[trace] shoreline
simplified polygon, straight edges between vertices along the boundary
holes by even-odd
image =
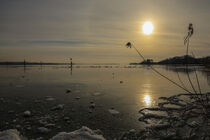
[[[172,139],[195,139],[210,138],[210,136],[207,131],[210,130],[210,112],[209,108],[210,104],[209,100],[210,98],[210,92],[205,94],[179,94],[168,97],[159,97],[162,101],[158,103],[158,107],[154,107],[144,108],[138,112],[142,115],[139,119],[140,122],[144,122],[146,124],[145,128],[139,131],[139,130],[132,129],[124,132],[121,136],[115,138],[118,140],[129,139],[135,140],[140,139],[156,138],[165,139],[169,138]],[[47,127],[39,127],[37,130],[40,135],[35,139],[38,140],[44,139],[57,140],[70,139],[75,136],[75,140],[81,138],[85,140],[90,140],[95,139],[100,140],[111,139],[104,135],[103,131],[99,130],[93,130],[87,127],[82,126],[76,130],[65,132],[61,129],[53,133],[57,134],[46,138],[45,136],[47,135],[52,127],[57,127],[57,125],[52,123],[47,123],[44,121],[49,120],[50,116],[43,118],[39,118],[41,123]],[[6,129],[0,132],[0,133],[5,134],[5,132],[10,132],[5,135],[17,135],[17,139],[13,140],[18,140],[18,137],[24,136],[26,140],[26,136],[27,132],[22,132],[15,129],[11,130]],[[22,118],[32,118],[30,111],[22,113]],[[62,110],[63,106],[58,107],[52,110]],[[200,101],[202,101],[205,105],[207,110],[202,109],[203,105]],[[49,100],[54,100],[50,97],[48,97]],[[70,120],[70,118],[66,118],[66,120]],[[31,136],[35,135],[31,132]],[[19,128],[24,127],[20,125]],[[182,133],[186,131],[188,133]],[[0,135],[0,139],[3,135]],[[10,111],[9,113],[14,113]]]

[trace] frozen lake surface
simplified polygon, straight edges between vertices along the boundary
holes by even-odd
[[[133,129],[139,130],[144,127],[143,123],[138,121],[139,115],[139,110],[145,107],[151,107],[156,106],[159,97],[164,96],[168,97],[180,93],[185,93],[180,89],[155,73],[147,66],[123,66],[119,65],[107,66],[86,66],[75,66],[72,71],[66,66],[26,66],[25,68],[21,66],[0,66],[0,112],[1,116],[0,129],[3,130],[14,128],[18,129],[21,133],[25,133],[28,138],[36,138],[41,136],[45,138],[50,138],[62,130],[68,132],[81,128],[83,125],[95,130],[100,128],[105,138],[110,139],[117,138],[124,132]],[[186,87],[190,88],[184,67],[180,67],[155,66],[156,69],[165,75],[178,82],[177,71]],[[210,69],[202,67],[196,67],[202,91],[203,92],[208,92],[210,88]],[[194,67],[190,67],[190,75],[195,86],[197,88],[194,72]],[[47,135],[39,132],[39,127],[46,127],[48,130]],[[30,111],[28,117],[24,116],[25,111]]]

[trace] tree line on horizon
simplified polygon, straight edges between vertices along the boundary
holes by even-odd
[[[153,59],[148,59],[141,61],[143,62],[137,63],[130,63],[131,65],[146,64],[159,64],[163,65],[168,64],[191,64],[206,65],[210,65],[210,56],[208,56],[200,58],[196,58],[190,55],[186,55],[182,56],[177,56],[169,58],[167,58],[163,60],[156,62],[153,61]]]

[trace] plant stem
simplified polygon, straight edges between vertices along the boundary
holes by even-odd
[[[187,39],[187,46],[186,57],[187,63],[186,61],[186,66],[187,76],[190,84],[195,94],[197,94],[196,90],[195,89],[189,74],[188,65],[188,55],[189,41],[189,36]]]
[[[158,74],[172,83],[185,91],[189,93],[193,93],[191,92],[187,89],[183,87],[179,84],[166,76],[161,73],[150,65],[149,65],[152,70]],[[144,62],[145,60],[144,56],[138,51],[138,49],[134,46],[132,46],[137,52],[139,55],[143,60]]]

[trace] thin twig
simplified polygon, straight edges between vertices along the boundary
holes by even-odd
[[[189,93],[193,93],[191,92],[187,89],[183,87],[179,84],[171,79],[167,77],[154,68],[153,69],[152,65],[149,65],[152,70],[158,74],[172,83],[185,91]],[[132,46],[137,52],[139,55],[143,60],[144,62],[146,59],[144,57],[138,50],[135,46]]]
[[[183,88],[184,87],[186,89],[187,89],[180,77],[179,73],[176,66],[175,66],[177,74],[177,76]]]
[[[195,89],[189,74],[188,65],[188,55],[189,41],[189,36],[186,41],[187,41],[186,44],[187,42],[187,46],[186,57],[186,61],[187,59],[186,66],[187,76],[190,84],[195,94],[197,94],[197,91]]]
[[[201,90],[201,88],[199,80],[197,74],[197,72],[196,68],[194,68],[196,77],[197,83],[199,89],[200,95],[202,93]],[[195,56],[193,52],[192,51],[192,55],[195,59]]]

